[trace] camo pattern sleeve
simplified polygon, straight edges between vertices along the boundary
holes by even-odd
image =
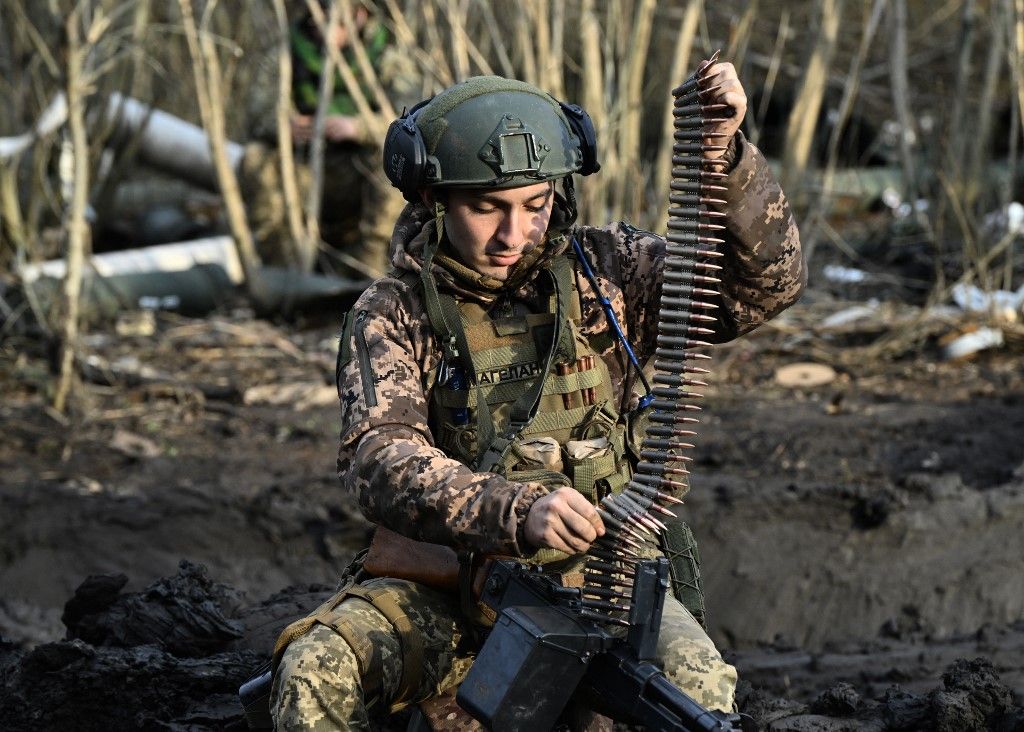
[[[806,282],[807,273],[795,221],[785,196],[759,150],[737,133],[730,147],[731,171],[723,183],[728,191],[715,194],[726,201],[726,231],[720,232],[725,243],[719,247],[725,256],[715,261],[724,268],[719,274],[721,298],[717,298],[719,321],[713,341],[725,342],[751,330],[795,302]],[[617,313],[641,363],[653,353],[662,281],[661,273],[666,241],[659,236],[619,222],[600,228],[580,227],[575,233],[582,238],[599,279],[611,281],[621,288],[627,319]]]
[[[351,311],[340,350],[337,374],[341,413],[341,429],[337,468],[342,483],[354,492],[365,518],[414,539],[491,553],[523,555],[533,550],[521,545],[517,532],[534,501],[548,491],[539,484],[514,483],[492,473],[475,473],[435,447],[428,425],[427,378],[438,361],[428,320],[421,302],[412,289],[396,279],[381,279],[365,290]]]
[[[726,155],[731,162],[728,178],[724,182],[727,191],[715,195],[727,202],[723,209],[729,215],[723,220],[728,229],[723,233],[726,244],[720,246],[724,255],[719,262],[724,269],[721,274],[721,317],[714,340],[724,342],[749,331],[778,314],[797,300],[807,282],[807,266],[801,249],[798,229],[786,197],[760,151],[737,131]]]

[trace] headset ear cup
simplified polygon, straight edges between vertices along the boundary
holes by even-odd
[[[596,137],[596,131],[590,115],[579,105],[559,102],[572,131],[579,141],[581,156],[581,166],[577,172],[582,176],[590,175],[599,171],[601,167],[598,161]]]
[[[575,196],[572,175],[570,174],[562,178],[562,190],[555,189],[553,210],[549,226],[549,231],[563,232],[568,231],[576,221],[578,214],[577,204]]]
[[[418,190],[424,185],[427,160],[426,148],[420,131],[415,122],[415,116],[411,113],[391,122],[386,136],[383,151],[383,169],[389,181],[402,192],[405,199],[410,202],[417,202],[419,198]]]

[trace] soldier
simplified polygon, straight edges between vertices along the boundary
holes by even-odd
[[[341,267],[341,272],[356,277],[383,275],[388,268],[388,245],[395,220],[404,205],[400,194],[389,184],[379,168],[380,144],[359,114],[355,103],[337,71],[324,118],[324,180],[320,222],[320,236],[329,245],[360,263]],[[290,42],[292,57],[292,141],[303,152],[312,138],[319,97],[319,80],[324,61],[324,41],[310,13],[291,27]],[[265,260],[273,263],[280,260],[279,239],[287,234],[286,214],[277,179],[279,164],[267,146],[258,144],[249,147],[242,168],[256,234]],[[410,60],[396,49],[384,23],[363,3],[355,3],[353,22],[377,79],[397,109],[414,102],[420,93],[419,78]],[[250,103],[251,136],[271,144],[276,140],[275,115],[268,112],[276,101],[271,94],[278,87],[272,78],[277,66],[263,66]],[[358,65],[346,27],[338,25],[329,40],[362,83],[364,95],[372,106],[376,100]],[[297,172],[304,196],[312,182],[308,165],[299,165]]]
[[[394,123],[385,146],[385,169],[410,202],[397,222],[392,241],[393,271],[366,289],[345,322],[337,369],[342,423],[337,472],[377,531],[368,555],[359,557],[341,591],[313,615],[290,626],[278,641],[272,705],[278,729],[367,729],[371,717],[454,689],[467,672],[477,645],[472,602],[462,603],[449,567],[462,567],[462,583],[481,555],[519,556],[569,580],[580,569],[580,554],[605,532],[594,499],[621,488],[630,475],[636,375],[597,298],[609,297],[623,332],[642,360],[653,353],[665,240],[620,222],[599,228],[577,225],[571,173],[592,173],[598,166],[589,118],[526,83],[496,77],[476,77],[446,90]],[[736,112],[716,130],[726,135],[726,253],[717,337],[725,341],[748,331],[794,302],[807,278],[796,227],[785,199],[760,152],[738,132],[747,101],[731,63],[710,68],[716,99]],[[670,680],[709,709],[731,710],[737,677],[690,611],[667,597],[658,653]],[[597,292],[573,252],[574,238],[596,275]]]

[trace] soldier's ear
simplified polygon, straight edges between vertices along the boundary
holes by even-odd
[[[446,191],[438,191],[432,188],[419,188],[418,193],[423,204],[429,209],[433,209],[438,202],[443,206],[447,206],[448,202],[448,196]]]

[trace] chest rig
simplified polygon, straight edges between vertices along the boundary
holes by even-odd
[[[451,457],[479,472],[494,472],[517,482],[540,482],[553,489],[570,485],[595,503],[608,494],[619,492],[631,476],[625,441],[626,430],[615,407],[615,396],[607,367],[581,329],[581,304],[574,274],[575,254],[555,256],[538,274],[536,303],[514,301],[487,308],[476,302],[459,302],[451,294],[438,292],[433,275],[428,275],[432,253],[427,251],[421,276],[428,317],[443,354],[430,393],[430,424],[437,446]],[[565,556],[550,549],[531,560],[544,562]]]

